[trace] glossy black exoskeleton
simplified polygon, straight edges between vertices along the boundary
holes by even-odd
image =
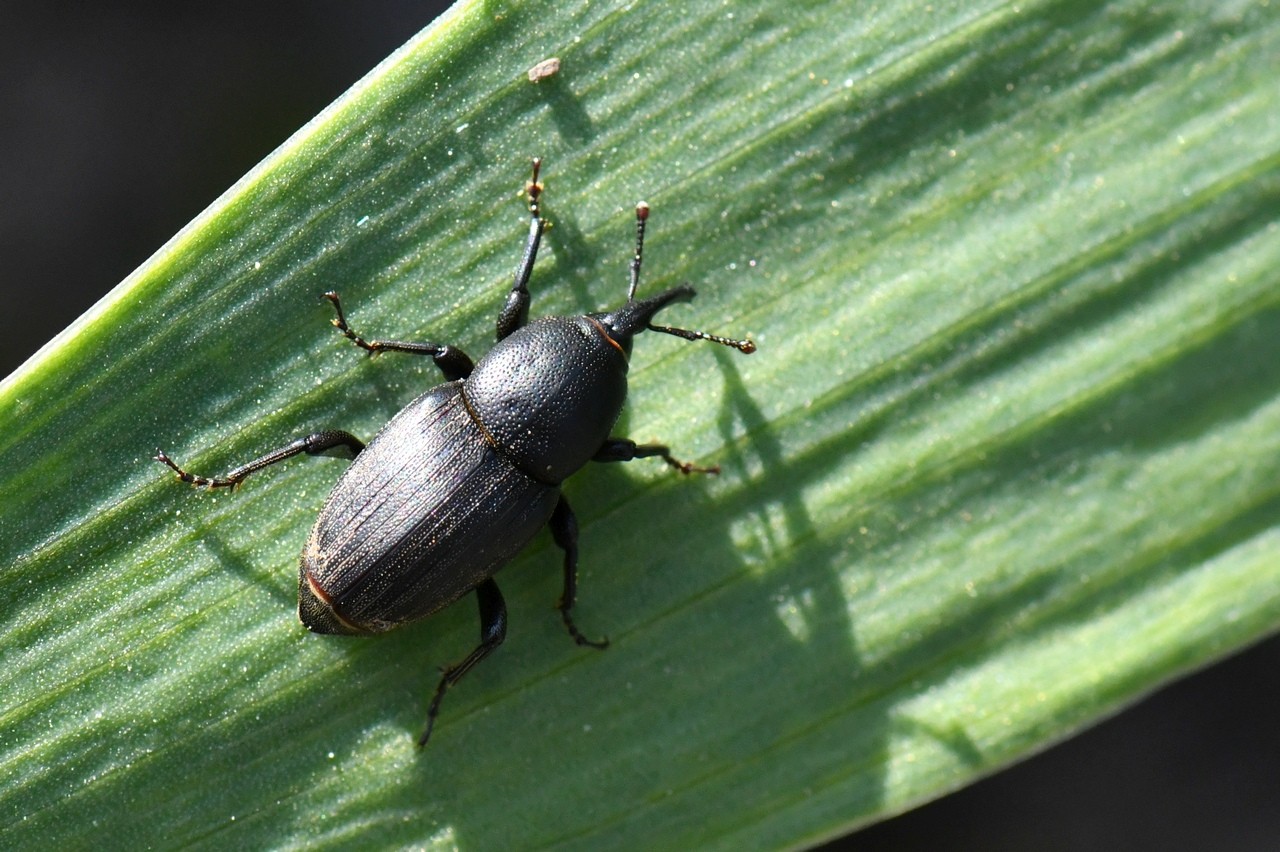
[[[666,447],[609,436],[626,398],[628,361],[634,335],[647,330],[724,344],[750,354],[755,344],[696,331],[655,325],[652,318],[669,304],[692,299],[695,291],[686,284],[647,299],[636,299],[648,206],[636,206],[636,243],[627,302],[614,311],[575,317],[547,317],[528,324],[529,280],[546,224],[540,214],[539,160],[533,160],[533,177],[527,187],[530,226],[524,252],[497,326],[498,344],[476,364],[455,346],[363,339],[348,327],[337,293],[325,293],[338,315],[332,323],[355,344],[370,353],[401,352],[431,356],[447,380],[411,402],[379,431],[367,447],[347,431],[325,431],[308,435],[215,479],[187,473],[160,450],[156,456],[186,482],[211,488],[234,487],[256,471],[298,454],[341,454],[354,459],[327,499],[302,553],[299,574],[299,616],[313,632],[335,634],[374,634],[428,616],[474,589],[479,602],[482,641],[462,662],[446,668],[432,699],[420,745],[426,744],[445,691],[505,640],[506,608],[493,576],[546,524],[564,555],[563,591],[558,606],[570,636],[580,645],[606,646],[581,635],[570,614],[576,596],[577,524],[559,484],[590,461],[622,461],[656,456],[683,473],[718,471],[677,461]]]

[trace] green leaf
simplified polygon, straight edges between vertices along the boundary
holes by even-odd
[[[1086,2],[838,4],[757,1],[728,4],[464,4],[393,56],[237,185],[0,389],[0,596],[6,602],[0,651],[0,846],[537,846],[663,848],[798,846],[905,809],[1037,750],[1179,675],[1266,635],[1280,624],[1280,232],[1280,97],[1270,59],[1280,53],[1280,20],[1266,4]],[[341,289],[353,327],[370,336],[446,341],[483,354],[524,234],[522,187],[531,155],[544,156],[549,236],[533,282],[536,314],[591,311],[624,298],[634,202],[652,205],[644,292],[693,281],[700,297],[665,320],[758,340],[754,357],[649,334],[637,340],[625,434],[725,468],[721,477],[684,480],[655,463],[591,467],[566,486],[582,524],[578,624],[614,641],[604,654],[573,646],[555,616],[560,557],[545,535],[500,575],[511,618],[507,645],[450,693],[428,750],[413,748],[440,667],[475,644],[477,618],[470,602],[384,637],[357,640],[309,635],[293,617],[296,556],[341,462],[299,459],[254,476],[236,494],[193,492],[149,459],[158,445],[198,472],[217,473],[317,427],[369,434],[438,375],[422,358],[366,359],[331,329],[322,291]],[[559,74],[531,84],[525,70],[554,55]]]

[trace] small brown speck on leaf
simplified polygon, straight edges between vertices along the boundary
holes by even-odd
[[[528,70],[527,75],[530,82],[537,83],[558,73],[561,64],[559,57],[553,57],[540,61]]]

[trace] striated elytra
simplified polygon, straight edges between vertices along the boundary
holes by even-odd
[[[431,356],[447,380],[418,397],[390,420],[367,446],[348,432],[332,430],[312,433],[214,479],[188,473],[158,449],[156,457],[187,483],[210,488],[234,487],[256,471],[298,454],[345,456],[353,460],[326,501],[303,550],[299,570],[299,617],[311,631],[330,634],[375,634],[427,616],[475,590],[479,607],[482,640],[462,661],[445,669],[433,696],[419,746],[427,743],[445,691],[505,640],[506,608],[493,576],[546,524],[564,555],[563,591],[558,606],[566,628],[577,644],[603,648],[608,640],[591,641],[580,633],[570,614],[576,598],[577,523],[559,485],[589,461],[622,461],[656,456],[683,473],[719,471],[680,462],[664,447],[610,436],[626,398],[628,361],[634,335],[647,330],[727,345],[750,354],[753,342],[653,324],[653,317],[670,303],[692,300],[695,291],[685,284],[647,299],[636,299],[648,206],[636,206],[636,242],[627,301],[616,310],[576,317],[547,317],[528,323],[529,280],[546,224],[540,214],[539,159],[527,188],[530,227],[522,258],[497,324],[498,344],[476,364],[458,348],[441,344],[363,339],[349,328],[336,292],[324,294],[338,314],[332,323],[355,344],[370,353],[399,352]]]

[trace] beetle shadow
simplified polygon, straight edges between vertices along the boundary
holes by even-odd
[[[830,766],[807,767],[819,777],[826,771],[849,777],[851,793],[866,812],[877,811],[883,802],[892,741],[899,737],[926,737],[961,765],[977,770],[989,760],[961,725],[943,726],[917,720],[904,696],[923,672],[930,671],[929,684],[967,667],[1007,625],[1010,610],[1022,611],[1051,594],[1060,580],[1053,576],[1028,576],[1012,582],[1000,592],[969,598],[953,617],[902,641],[887,661],[868,661],[858,644],[858,611],[874,604],[868,592],[890,577],[876,577],[871,567],[882,553],[892,553],[898,539],[948,516],[917,504],[915,498],[887,494],[861,514],[860,541],[828,536],[805,507],[804,491],[827,478],[837,458],[852,457],[878,428],[875,416],[810,451],[788,457],[745,383],[732,353],[715,351],[727,391],[717,423],[725,444],[721,462],[726,471],[741,473],[747,485],[721,503],[734,531],[720,545],[763,568],[749,573],[753,582],[741,584],[728,611],[753,620],[768,668],[774,696],[797,694],[828,709],[816,731],[812,707],[787,702],[769,708],[776,720],[755,744],[758,754],[772,754],[797,735],[831,740]],[[951,511],[973,496],[968,489],[986,488],[985,478],[970,485],[959,482],[946,499]],[[765,764],[757,758],[752,772],[759,773]],[[750,694],[750,680],[740,686]],[[965,648],[969,655],[947,650]]]
[[[246,587],[280,603],[290,612],[296,609],[296,587],[297,567],[296,562],[287,566],[265,567],[242,549],[233,544],[212,525],[201,524],[191,530],[198,535],[199,546],[208,552],[220,571],[225,571],[239,578]]]
[[[803,500],[803,486],[817,478],[818,470],[803,468],[788,460],[778,438],[744,380],[733,353],[714,350],[724,385],[724,401],[716,421],[723,443],[722,468],[743,477],[744,486],[735,496],[740,505],[728,515],[735,517],[736,535],[730,535],[722,546],[743,555],[743,563],[759,565],[737,596],[739,605],[753,613],[752,620],[768,637],[767,646],[772,676],[782,680],[775,694],[823,694],[836,706],[849,700],[841,695],[855,692],[866,673],[841,575],[849,568],[840,564],[841,550],[821,545],[823,538]],[[864,767],[883,767],[887,762],[889,730],[888,715],[860,714],[860,727],[838,757]],[[776,718],[754,746],[763,755],[812,721],[812,709],[778,701],[772,708]],[[882,772],[866,783],[878,797],[885,783]],[[812,683],[815,673],[827,681],[826,685]]]
[[[321,401],[309,411],[304,431],[298,432],[338,429],[351,432],[367,444],[382,426],[420,395],[447,381],[430,357],[394,352],[366,355],[357,352],[353,357],[354,363],[343,363],[343,367],[354,380],[343,381],[343,393],[339,396]],[[423,342],[429,341],[461,350],[477,361],[492,344],[487,341],[460,341],[427,332],[393,330],[383,338]]]
[[[536,92],[549,106],[551,118],[557,130],[564,139],[575,144],[582,144],[591,140],[595,133],[595,129],[580,97],[574,93],[568,84],[566,75],[563,71],[534,85]]]
[[[575,217],[568,208],[561,212],[551,200],[544,203],[546,218],[550,225],[544,236],[544,246],[549,247],[555,262],[554,270],[535,270],[535,279],[531,286],[535,304],[539,296],[535,289],[538,280],[554,281],[558,288],[566,283],[572,296],[571,307],[561,313],[582,313],[597,310],[591,298],[591,285],[603,263],[607,263],[606,253],[586,238]],[[625,295],[624,280],[620,274],[618,290]]]

